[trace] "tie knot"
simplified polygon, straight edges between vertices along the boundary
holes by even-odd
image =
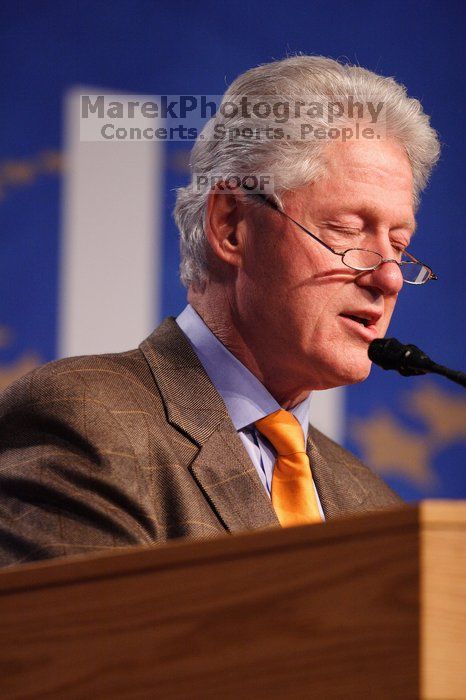
[[[303,431],[299,422],[293,414],[283,409],[280,409],[255,422],[255,426],[259,432],[267,438],[276,450],[277,454],[283,456],[300,452],[305,452],[304,437]]]

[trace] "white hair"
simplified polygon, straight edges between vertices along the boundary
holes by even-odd
[[[201,285],[208,279],[204,217],[209,189],[195,186],[194,177],[200,175],[246,176],[271,173],[274,183],[274,191],[280,202],[280,193],[301,187],[323,175],[325,164],[322,153],[328,141],[303,139],[298,137],[304,117],[290,114],[286,122],[278,125],[284,130],[285,137],[277,140],[265,136],[266,123],[263,117],[250,113],[228,114],[221,106],[248,97],[272,104],[284,99],[291,104],[301,103],[332,102],[348,103],[348,98],[367,103],[384,105],[384,124],[387,136],[396,139],[404,148],[411,165],[413,174],[415,203],[417,203],[440,152],[439,140],[418,100],[408,97],[405,87],[391,78],[380,76],[359,66],[347,65],[325,57],[300,55],[256,67],[239,76],[229,87],[215,116],[207,123],[192,150],[190,162],[193,177],[189,185],[178,189],[174,214],[180,233],[181,264],[180,277],[184,286]],[[305,119],[315,127],[327,129],[335,125],[326,112]],[[235,138],[213,138],[219,126],[235,134]],[[253,138],[244,135],[247,128],[265,137]],[[349,115],[345,114],[339,119],[340,124],[350,122]]]

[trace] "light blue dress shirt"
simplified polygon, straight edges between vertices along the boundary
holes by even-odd
[[[211,381],[223,400],[233,423],[250,457],[269,496],[271,492],[272,474],[276,456],[276,452],[270,444],[253,426],[256,421],[282,408],[259,380],[221,343],[191,306],[187,305],[183,312],[177,317],[176,322],[187,337]],[[306,441],[308,433],[310,396],[291,410],[301,425]],[[317,501],[323,520],[324,516],[318,495],[316,490]]]

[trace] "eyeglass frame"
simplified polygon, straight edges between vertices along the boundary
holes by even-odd
[[[395,262],[399,267],[402,274],[401,265],[408,265],[412,263],[416,263],[429,270],[429,276],[425,281],[418,283],[407,280],[402,276],[404,282],[411,285],[420,286],[432,280],[438,280],[438,276],[433,272],[432,268],[416,258],[412,254],[405,250],[401,252],[411,258],[411,261],[402,261],[398,262],[396,259],[384,258],[379,252],[361,248],[350,248],[340,253],[336,251],[313,233],[280,208],[277,202],[262,193],[249,193],[253,196],[257,196],[265,203],[299,227],[304,232],[334,254],[342,258],[342,263],[347,267],[357,272],[362,272],[375,271],[383,264],[389,262]],[[355,268],[344,261],[344,256],[350,251],[364,251],[380,256],[380,261],[375,267],[361,268]]]

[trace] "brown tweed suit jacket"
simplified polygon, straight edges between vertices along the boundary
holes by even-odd
[[[147,545],[180,537],[203,538],[252,529],[279,525],[270,501],[232,423],[223,402],[201,366],[188,341],[173,319],[167,319],[135,350],[124,353],[63,359],[36,369],[10,387],[0,398],[0,565],[132,545]],[[327,519],[401,504],[400,499],[359,460],[311,427],[308,448],[315,481]]]

